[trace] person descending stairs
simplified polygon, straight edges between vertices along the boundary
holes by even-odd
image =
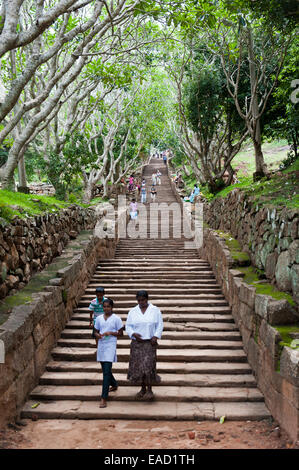
[[[165,203],[160,216],[158,239],[155,232],[157,227],[150,212],[149,193],[145,206],[147,213],[139,212],[137,222],[146,235],[142,238],[126,238],[119,241],[114,259],[101,259],[79,304],[52,352],[52,358],[21,412],[23,417],[54,418],[105,419],[218,420],[223,416],[230,420],[259,420],[271,417],[244,353],[241,337],[226,301],[207,261],[200,259],[195,248],[186,247],[185,242],[191,240],[183,235],[178,238],[172,235],[181,225],[181,220],[170,216],[169,237],[161,238],[161,227],[167,218],[167,206],[176,202],[167,173],[167,168],[161,160],[153,159],[145,168],[146,187],[149,192],[153,172],[159,169],[161,173],[161,185],[157,186],[157,196],[155,204]],[[151,402],[133,401],[140,387],[131,385],[127,379],[127,373],[130,349],[130,340],[126,334],[118,340],[117,351],[118,362],[113,364],[113,371],[118,383],[118,389],[110,394],[107,408],[99,409],[102,377],[100,364],[96,362],[95,343],[91,336],[88,307],[98,286],[105,287],[105,296],[113,299],[115,303],[114,312],[125,322],[129,310],[136,305],[136,292],[142,288],[149,293],[149,301],[161,309],[164,323],[162,338],[158,341],[157,362],[157,372],[163,381],[153,388],[155,400]],[[31,408],[38,402],[38,407]]]

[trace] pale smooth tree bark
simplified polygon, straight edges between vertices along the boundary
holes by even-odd
[[[72,54],[67,56],[64,61],[63,66],[59,68],[55,58],[52,59],[52,67],[54,71],[46,85],[45,89],[36,97],[25,103],[3,130],[0,134],[0,141],[5,138],[24,116],[26,113],[31,116],[25,127],[14,142],[9,154],[7,163],[0,169],[0,176],[4,187],[8,186],[13,173],[21,154],[23,147],[31,140],[33,135],[37,135],[36,130],[51,113],[55,115],[55,107],[59,106],[61,98],[69,86],[76,78],[89,61],[88,54],[91,49],[116,25],[127,19],[127,14],[133,14],[134,3],[125,0],[114,2],[115,6],[103,20],[98,23],[98,17],[102,10],[102,2],[95,2],[92,19],[88,21],[89,30]],[[31,110],[36,110],[33,114]]]

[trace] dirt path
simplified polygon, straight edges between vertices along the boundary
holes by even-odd
[[[299,448],[299,442],[295,445],[291,443],[286,434],[279,429],[277,423],[271,423],[267,420],[257,422],[253,421],[237,422],[228,421],[223,423],[208,421],[198,422],[182,421],[178,422],[170,421],[137,421],[115,420],[42,420],[38,421],[25,420],[21,421],[25,426],[10,427],[0,433],[0,449],[138,449],[278,449]]]

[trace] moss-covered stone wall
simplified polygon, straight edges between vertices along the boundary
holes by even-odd
[[[211,202],[204,205],[204,222],[211,228],[228,233],[238,241],[242,251],[249,255],[252,263],[256,268],[264,271],[265,275],[270,282],[275,284],[280,291],[289,292],[299,306],[299,210],[270,206],[259,206],[258,202],[240,190],[236,188],[224,198],[216,198]]]
[[[25,288],[6,298],[0,309],[0,317],[3,321],[0,325],[0,339],[5,351],[5,362],[0,364],[0,427],[6,423],[18,417],[22,407],[31,391],[37,384],[50,358],[51,352],[67,322],[71,318],[74,307],[77,306],[93,274],[100,259],[114,258],[117,241],[117,226],[116,231],[108,229],[106,238],[99,238],[97,230],[89,231],[83,231],[67,245],[62,254],[58,257],[43,270],[33,276]],[[95,222],[102,224],[106,221],[105,210],[102,215],[98,214]]]
[[[265,398],[265,402],[271,413],[294,441],[298,441],[299,435],[299,349],[293,345],[293,341],[299,334],[299,318],[291,296],[274,288],[271,284],[264,280],[260,281],[256,271],[240,250],[238,242],[228,235],[222,232],[205,228],[202,248],[200,253],[202,257],[208,260],[231,308],[233,316],[242,336],[243,346],[259,387]]]
[[[5,298],[9,294],[15,294],[19,289],[23,289],[35,273],[40,271],[47,266],[56,257],[62,254],[64,248],[70,240],[75,239],[81,230],[89,230],[94,228],[96,220],[94,210],[84,208],[76,205],[72,205],[56,213],[50,213],[25,219],[20,219],[16,215],[10,223],[6,223],[2,220],[0,227],[0,299]]]

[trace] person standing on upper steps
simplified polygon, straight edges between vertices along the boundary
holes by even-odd
[[[156,176],[158,186],[159,185],[161,185],[161,175],[162,175],[159,169],[156,171]]]
[[[145,182],[143,185],[142,183],[141,190],[141,203],[146,203],[146,196],[147,194]]]

